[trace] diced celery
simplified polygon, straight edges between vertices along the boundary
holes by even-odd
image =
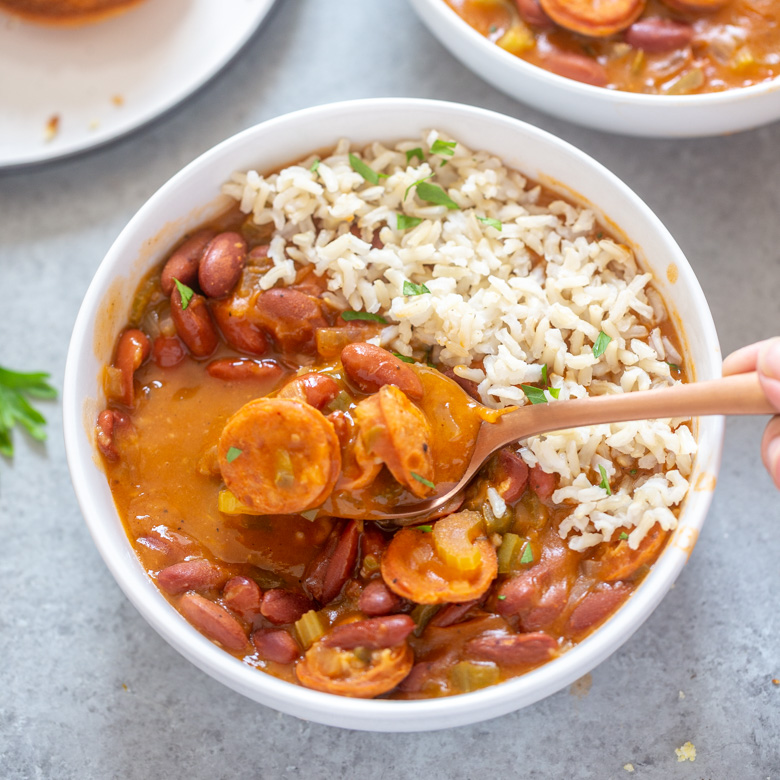
[[[279,449],[276,453],[276,471],[274,481],[276,487],[283,489],[288,489],[294,486],[294,475],[292,462],[290,454],[286,449]]]
[[[321,615],[316,610],[308,610],[294,625],[294,632],[301,646],[306,650],[316,641],[320,639],[325,633],[326,627]]]
[[[497,683],[499,679],[499,670],[497,665],[493,663],[475,663],[467,661],[463,661],[454,665],[450,671],[450,680],[453,686],[460,692],[468,692],[480,689]]]
[[[523,547],[524,541],[519,535],[512,533],[505,533],[503,537],[502,543],[498,550],[498,574],[509,574],[514,570],[517,559]]]
[[[665,93],[671,95],[681,95],[688,94],[703,86],[705,82],[705,77],[703,71],[698,68],[694,68],[681,76],[666,87]]]
[[[441,606],[432,604],[419,604],[415,606],[410,615],[416,626],[413,632],[415,636],[419,637],[423,632],[429,622],[438,611]]]
[[[646,58],[645,53],[643,50],[640,49],[636,51],[631,64],[631,71],[633,75],[638,75],[643,70],[645,63]]]
[[[257,515],[262,514],[253,508],[241,503],[231,491],[225,489],[219,491],[218,498],[218,510],[223,513],[228,515],[251,514]]]
[[[502,36],[496,42],[498,46],[515,55],[519,55],[533,48],[535,44],[534,36],[528,27],[523,23],[518,21]]]
[[[507,505],[506,510],[500,517],[496,517],[493,512],[491,505],[487,500],[481,508],[485,523],[485,528],[488,535],[495,533],[503,534],[510,529],[514,520],[514,513],[511,507]]]
[[[741,73],[748,70],[756,64],[756,60],[748,46],[743,46],[736,51],[730,62],[730,68],[737,73]]]
[[[480,513],[466,510],[441,519],[433,526],[432,537],[435,550],[440,559],[449,567],[459,572],[472,572],[480,566],[481,560],[481,551],[474,543],[475,538],[484,532],[484,519]]]

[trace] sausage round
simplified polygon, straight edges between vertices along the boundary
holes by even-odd
[[[599,37],[606,37],[627,28],[640,16],[645,6],[645,0],[602,0],[596,3],[591,0],[540,0],[541,8],[555,23],[568,30],[588,36]]]

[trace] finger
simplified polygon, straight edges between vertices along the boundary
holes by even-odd
[[[722,372],[724,376],[729,375],[742,373],[755,370],[757,363],[759,352],[766,341],[762,341],[741,348],[727,356],[723,361]]]
[[[757,364],[761,385],[767,397],[777,410],[780,411],[780,338],[774,338],[761,343]]]
[[[780,414],[771,419],[765,431],[762,442],[762,460],[776,486],[780,489]]]

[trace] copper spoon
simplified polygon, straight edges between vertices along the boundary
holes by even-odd
[[[490,455],[505,445],[539,434],[589,425],[659,418],[690,417],[708,415],[749,415],[778,413],[765,396],[756,371],[709,381],[675,385],[667,388],[591,397],[552,403],[527,405],[503,415],[495,422],[481,422],[468,467],[459,482],[436,486],[442,491],[432,498],[412,504],[396,506],[386,512],[370,511],[371,519],[393,521],[400,526],[416,522],[415,518],[432,513],[463,490]]]

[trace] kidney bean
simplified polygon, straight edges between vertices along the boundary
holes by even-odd
[[[302,594],[296,593],[280,588],[274,588],[269,590],[264,594],[260,611],[263,616],[272,623],[277,624],[293,623],[314,606],[308,598]]]
[[[248,256],[249,259],[256,260],[267,258],[270,249],[270,245],[266,244],[264,245],[256,245],[249,251]]]
[[[414,621],[407,615],[391,615],[346,623],[336,626],[321,639],[322,646],[334,647],[346,650],[361,647],[373,650],[393,647],[403,643],[415,627]]]
[[[539,498],[545,500],[549,499],[556,488],[556,483],[557,479],[555,474],[547,473],[538,465],[530,469],[529,479],[531,487]]]
[[[423,387],[420,379],[411,367],[386,350],[368,343],[354,343],[345,346],[341,353],[341,360],[349,380],[362,392],[375,394],[383,385],[394,385],[404,392],[410,399],[419,400],[423,394]]]
[[[107,409],[99,413],[96,428],[96,439],[99,450],[108,461],[116,462],[120,457],[116,442],[117,436],[120,432],[132,430],[132,424],[129,417],[120,411]]]
[[[608,83],[608,78],[605,68],[598,62],[584,55],[556,49],[551,49],[543,55],[544,66],[552,72],[567,78],[597,86],[605,87]]]
[[[472,607],[479,603],[479,600],[473,600],[461,603],[452,603],[444,606],[429,620],[429,625],[440,627],[449,627],[461,621],[466,615]]]
[[[225,340],[230,346],[239,351],[256,356],[261,356],[265,354],[268,348],[267,340],[263,331],[250,317],[249,305],[244,298],[227,298],[210,301],[210,309],[215,321]]]
[[[383,248],[384,245],[380,238],[380,230],[378,229],[373,231],[370,241],[372,248],[379,249]],[[364,240],[362,236],[362,229],[355,223],[353,223],[350,228],[350,232],[358,238]]]
[[[260,656],[266,660],[282,664],[289,664],[296,660],[301,654],[301,650],[295,639],[286,631],[282,629],[260,629],[252,634],[252,642]]]
[[[243,650],[246,646],[247,640],[246,634],[239,622],[222,607],[196,593],[188,592],[183,595],[179,602],[179,609],[186,619],[199,631],[230,650],[237,651]]]
[[[248,358],[221,358],[209,363],[206,369],[210,376],[225,381],[234,381],[255,380],[272,381],[279,378],[284,372],[284,368],[273,360],[256,360]]]
[[[171,315],[178,334],[189,350],[196,357],[205,357],[209,355],[216,349],[218,342],[217,332],[212,321],[208,306],[204,297],[198,294],[193,294],[186,309],[182,308],[182,300],[178,289],[174,289],[171,295]]]
[[[336,398],[341,391],[341,387],[331,376],[317,373],[311,373],[294,379],[282,388],[279,394],[281,397],[298,398],[321,411],[326,405]]]
[[[436,666],[431,662],[418,662],[412,668],[410,672],[407,676],[398,686],[399,691],[411,693],[420,693]]]
[[[263,599],[263,592],[255,581],[243,576],[236,576],[227,581],[223,589],[222,598],[224,603],[230,610],[249,622],[260,613]]]
[[[349,417],[346,412],[338,410],[327,415],[327,419],[332,423],[341,447],[343,448],[347,446],[351,438],[352,428]]]
[[[465,651],[478,659],[491,661],[500,665],[528,665],[542,663],[551,659],[558,652],[558,645],[554,638],[543,632],[508,635],[483,635],[470,640],[465,646]]]
[[[650,17],[634,22],[625,32],[625,41],[634,47],[652,53],[666,52],[687,47],[691,43],[693,36],[693,27],[688,24],[660,17]]]
[[[281,351],[288,353],[303,352],[311,355],[316,351],[315,338],[315,329],[329,325],[322,315],[320,301],[297,290],[275,288],[261,293],[255,299],[254,321],[270,334]]]
[[[309,563],[303,582],[309,594],[324,606],[337,596],[353,572],[357,558],[359,540],[360,536],[356,521],[350,520],[342,527],[334,528],[324,547]]]
[[[539,562],[527,570],[503,582],[496,591],[496,598],[490,600],[491,607],[498,614],[504,616],[511,616],[519,614],[532,608],[537,604],[543,586],[550,575],[549,567],[543,562]]]
[[[157,572],[157,583],[163,590],[172,595],[191,590],[200,591],[221,585],[227,577],[223,570],[204,559],[195,559],[174,564]]]
[[[454,381],[471,397],[475,400],[481,401],[478,390],[478,384],[471,380],[466,379],[457,375],[452,368],[447,368],[441,369],[441,373]]]
[[[520,612],[520,623],[525,631],[534,631],[547,628],[559,617],[568,603],[570,588],[568,581],[559,581],[551,584],[541,595],[533,606]]]
[[[524,460],[517,454],[507,449],[502,449],[497,454],[497,490],[506,502],[511,504],[516,502],[522,495],[528,482],[529,470]]]
[[[122,333],[118,344],[115,364],[121,373],[122,400],[125,405],[132,407],[134,402],[134,373],[149,355],[151,350],[149,338],[139,329],[128,329]]]
[[[159,336],[154,341],[152,347],[152,354],[155,364],[162,368],[167,368],[172,367],[180,363],[186,355],[184,347],[178,337],[174,336],[169,337]]]
[[[160,554],[167,564],[177,563],[193,552],[194,545],[193,541],[184,535],[166,530],[164,536],[156,529],[137,539],[136,543],[148,549]]]
[[[358,607],[363,613],[372,617],[388,615],[399,611],[403,602],[396,594],[391,591],[381,579],[375,579],[368,583],[361,594],[358,600]]]
[[[198,279],[198,266],[204,250],[216,233],[210,229],[203,229],[198,231],[174,251],[164,266],[161,276],[161,287],[164,294],[169,297],[175,286],[173,279],[177,279],[183,284],[189,287],[194,287]]]
[[[215,236],[205,249],[198,268],[198,281],[204,294],[211,298],[220,298],[226,296],[235,286],[239,281],[247,256],[247,243],[240,234],[233,232],[224,232]]]
[[[553,29],[556,25],[545,12],[542,8],[538,0],[515,0],[515,4],[521,17],[529,24],[540,29]]]
[[[588,592],[575,606],[569,617],[567,625],[569,631],[574,634],[578,634],[590,629],[600,623],[624,601],[630,594],[632,589],[628,586],[618,585],[611,587],[605,585],[601,589]]]

